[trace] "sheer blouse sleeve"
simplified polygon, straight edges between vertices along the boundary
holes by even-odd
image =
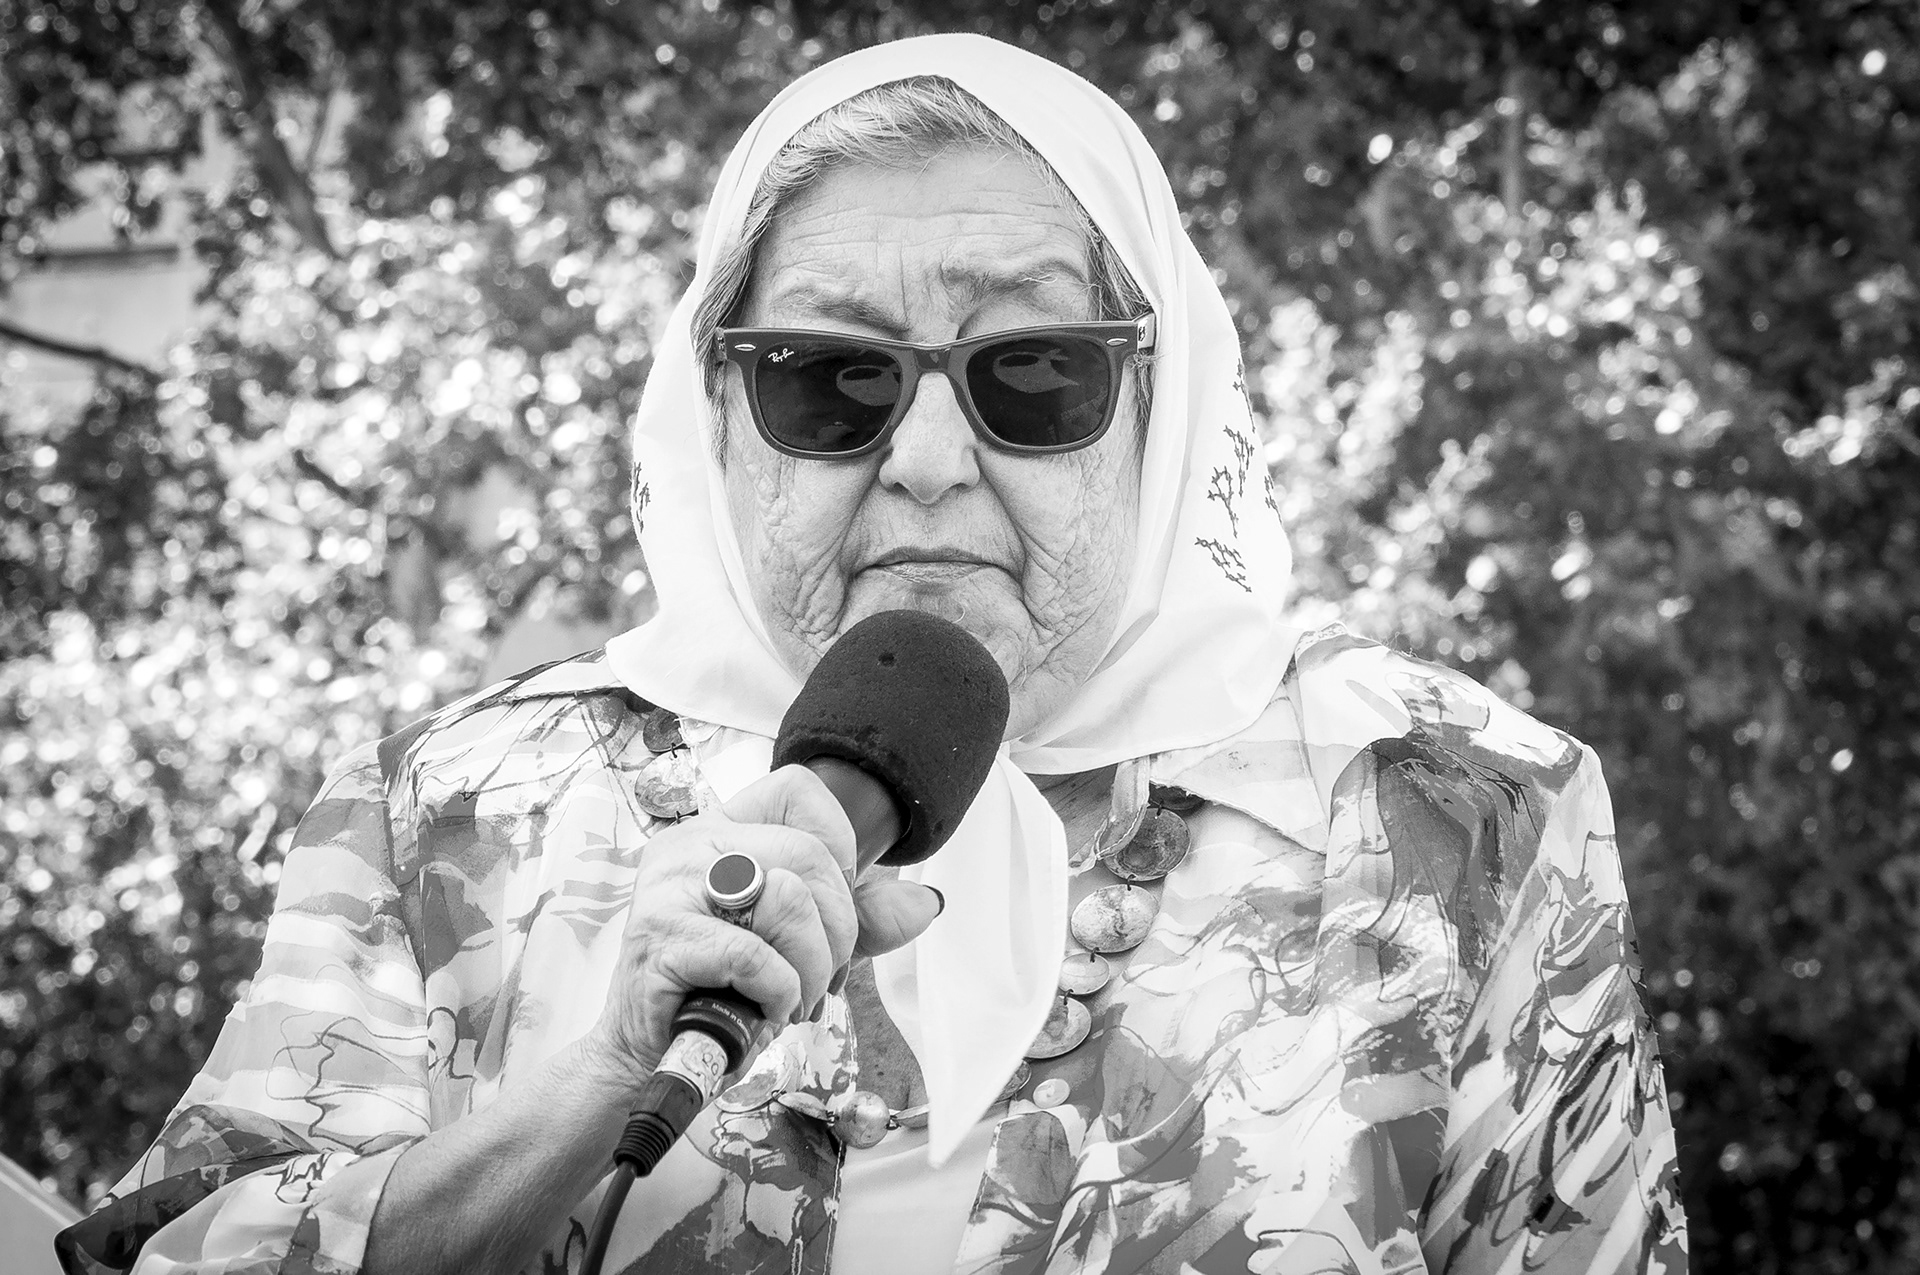
[[[61,1234],[55,1247],[69,1275],[132,1270],[142,1275],[238,1269],[349,1275],[361,1267],[371,1217],[394,1162],[430,1127],[426,1080],[430,1046],[422,978],[393,873],[388,805],[377,753],[371,746],[346,758],[301,821],[285,865],[258,975],[225,1023],[212,1054],[149,1149],[95,1212]]]
[[[1484,1275],[1513,1270],[1549,1270],[1571,1274],[1685,1272],[1687,1266],[1684,1220],[1677,1193],[1674,1136],[1654,1034],[1640,992],[1637,952],[1615,840],[1610,800],[1594,753],[1585,749],[1578,770],[1549,812],[1538,851],[1515,889],[1483,983],[1453,1048],[1451,1099],[1440,1168],[1426,1207],[1421,1241],[1430,1270],[1455,1275]]]

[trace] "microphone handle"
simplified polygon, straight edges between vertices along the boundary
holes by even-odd
[[[848,817],[856,836],[857,875],[895,846],[906,832],[907,821],[898,802],[885,783],[855,763],[835,756],[823,755],[807,759],[802,764],[822,780]]]
[[[731,989],[698,989],[687,995],[673,1021],[669,1046],[637,1099],[613,1156],[617,1170],[601,1203],[589,1239],[581,1275],[598,1275],[621,1207],[634,1178],[648,1176],[705,1106],[717,1097],[726,1076],[742,1064],[763,1023],[758,1004]],[[906,831],[907,819],[887,786],[855,763],[832,756],[817,756],[802,763],[824,782],[848,816],[856,835],[857,875],[893,847]]]
[[[745,1058],[763,1022],[758,1004],[731,989],[698,989],[687,995],[672,1023],[670,1044],[637,1099],[614,1155],[616,1163],[629,1165],[637,1176],[647,1176],[705,1106],[717,1096],[726,1075],[736,1069]]]

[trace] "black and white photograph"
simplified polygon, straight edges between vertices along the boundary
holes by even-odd
[[[27,1275],[1903,1275],[1920,1270],[1920,6],[1892,0],[0,0],[0,1268]]]

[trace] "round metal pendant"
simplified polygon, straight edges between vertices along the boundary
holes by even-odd
[[[1070,932],[1077,943],[1095,953],[1117,953],[1132,949],[1144,939],[1157,912],[1158,902],[1152,894],[1133,885],[1113,885],[1096,890],[1081,900],[1074,910],[1070,920]]]
[[[667,709],[657,708],[647,714],[642,721],[643,742],[649,751],[657,754],[670,752],[685,746],[678,715]]]
[[[1026,1058],[1038,1061],[1063,1055],[1080,1045],[1089,1035],[1092,1017],[1084,1004],[1069,997],[1060,997],[1054,1003],[1052,1011],[1041,1031],[1026,1051]]]
[[[1135,882],[1160,880],[1182,862],[1190,849],[1191,835],[1183,817],[1171,810],[1158,808],[1151,810],[1134,839],[1105,861],[1108,868],[1124,880]]]
[[[848,1146],[864,1150],[876,1145],[886,1136],[891,1115],[888,1105],[879,1095],[869,1091],[857,1090],[834,1119],[832,1126],[835,1135]]]
[[[995,1102],[1006,1102],[1025,1087],[1031,1078],[1031,1067],[1023,1060],[1016,1067],[997,1097]]]
[[[698,776],[691,752],[683,749],[658,755],[642,768],[636,782],[636,797],[640,806],[657,819],[678,819],[697,812],[695,790]]]
[[[1056,1107],[1065,1102],[1070,1095],[1070,1087],[1065,1080],[1055,1077],[1047,1080],[1036,1086],[1032,1099],[1035,1106],[1044,1109]]]
[[[1111,979],[1111,964],[1103,957],[1093,952],[1070,954],[1063,960],[1058,980],[1058,989],[1063,993],[1076,996],[1088,996],[1098,993]]]
[[[1149,800],[1152,805],[1182,815],[1192,813],[1205,804],[1204,799],[1184,789],[1172,786],[1152,785],[1149,791]]]

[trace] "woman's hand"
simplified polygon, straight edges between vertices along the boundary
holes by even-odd
[[[671,1021],[689,990],[731,987],[760,1005],[768,1023],[779,1027],[813,1012],[856,950],[866,955],[895,948],[923,933],[942,907],[938,894],[925,886],[881,880],[854,891],[855,839],[846,815],[823,783],[802,766],[786,766],[749,786],[719,810],[692,818],[652,837],[641,856],[624,937],[605,1008],[587,1043],[611,1062],[633,1069],[637,1082],[650,1074],[669,1041]],[[726,853],[746,853],[759,861],[767,878],[748,930],[717,918],[705,892],[708,866]]]
[[[855,858],[854,832],[835,798],[813,773],[795,765],[752,784],[718,811],[689,819],[652,837],[640,858],[628,920],[605,1006],[593,1030],[480,1110],[437,1130],[401,1155],[370,1223],[366,1270],[384,1275],[438,1271],[519,1270],[602,1174],[635,1096],[668,1046],[670,1022],[690,989],[732,987],[758,1003],[776,1026],[812,1010],[856,949],[886,950],[918,936],[939,912],[938,895],[926,887],[890,879],[851,889]],[[716,918],[705,894],[706,871],[715,859],[731,851],[753,855],[767,874],[750,931]]]

